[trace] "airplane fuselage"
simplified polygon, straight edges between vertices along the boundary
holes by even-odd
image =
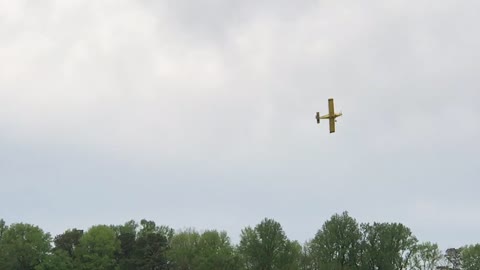
[[[320,115],[320,119],[334,119],[343,115],[342,113],[336,113],[332,115],[329,114],[321,116]]]

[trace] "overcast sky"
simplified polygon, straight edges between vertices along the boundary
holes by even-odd
[[[32,223],[55,235],[69,228],[87,228],[95,224],[118,224],[144,218],[179,229],[189,227],[226,230],[236,243],[242,228],[257,225],[265,216],[281,223],[289,238],[303,242],[311,238],[331,215],[346,211],[360,222],[400,222],[409,227],[420,240],[438,242],[443,249],[480,242],[480,195],[480,76],[479,1],[425,0],[353,1],[222,0],[56,1],[0,0],[0,215],[7,223],[22,222]],[[327,99],[335,98],[336,109],[345,113],[338,121],[336,134],[328,134],[328,122],[315,123],[315,111],[328,112]]]

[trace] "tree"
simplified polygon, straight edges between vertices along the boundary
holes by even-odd
[[[173,236],[173,230],[165,226],[158,227],[154,222],[143,219],[141,222],[142,227],[138,233],[132,257],[132,263],[135,265],[135,269],[142,270],[153,270],[168,269],[169,265],[166,255],[167,250],[169,246],[169,242]]]
[[[289,270],[297,270],[301,269],[302,265],[302,246],[296,241],[291,241],[287,239],[285,246],[284,254],[281,258],[280,262],[281,268],[278,269]]]
[[[133,256],[135,249],[135,243],[136,241],[138,224],[133,220],[131,220],[122,225],[116,226],[112,226],[112,229],[116,232],[117,238],[120,242],[120,247],[119,251],[116,255],[117,260],[120,270],[134,269],[135,265],[133,261]]]
[[[230,240],[226,232],[219,232],[215,230],[210,230],[204,232],[200,237],[197,246],[197,255],[194,260],[197,270],[219,270],[234,269],[238,268],[238,261],[233,248],[230,242]]]
[[[264,270],[283,269],[292,269],[292,265],[299,265],[299,262],[296,264],[295,260],[297,257],[291,255],[295,253],[291,249],[293,248],[286,236],[280,224],[274,220],[265,218],[263,221],[254,228],[248,227],[242,230],[240,243],[238,248],[243,260],[244,265],[246,269]]]
[[[457,270],[461,269],[462,263],[462,255],[461,257],[462,252],[462,248],[450,248],[446,250],[445,254],[445,258],[447,262],[447,266],[448,268],[451,267],[451,269],[456,270]]]
[[[2,237],[7,229],[8,229],[8,227],[3,219],[0,219],[0,266],[5,265],[7,264],[6,260],[9,259],[5,256],[2,256],[3,253],[4,255],[6,251],[3,251],[4,248],[2,244]]]
[[[67,251],[61,250],[54,250],[54,252],[50,254],[47,255],[42,263],[35,267],[35,270],[72,270],[74,269],[74,265],[72,257],[69,255]]]
[[[238,269],[238,258],[226,232],[219,232],[215,230],[207,230],[201,234],[193,229],[188,229],[175,234],[172,239],[168,253],[169,260],[172,262],[172,268],[176,270],[197,269],[195,270]]]
[[[166,258],[167,243],[167,239],[164,235],[157,233],[151,233],[149,234],[143,235],[137,239],[135,247],[134,256],[134,262],[136,269],[143,270],[154,270],[167,269],[168,265],[168,262]]]
[[[43,261],[51,248],[51,238],[50,234],[44,232],[38,227],[33,225],[21,223],[17,223],[10,226],[2,232],[0,244],[0,269],[14,269],[29,270],[33,269]],[[0,226],[6,228],[4,224]]]
[[[198,255],[198,247],[200,239],[200,234],[193,229],[187,229],[177,233],[173,236],[170,244],[170,248],[168,252],[168,257],[172,264],[173,269],[178,270],[184,270],[193,269],[196,258]]]
[[[68,230],[66,231],[62,234],[58,235],[54,238],[55,250],[62,250],[66,252],[71,258],[74,258],[74,252],[78,245],[79,245],[81,237],[83,236],[83,230],[73,229],[72,230]]]
[[[317,265],[315,269],[320,269],[325,267],[332,270],[339,269],[357,269],[359,264],[359,258],[361,235],[359,227],[355,219],[350,217],[347,212],[343,212],[342,215],[334,214],[331,219],[325,222],[322,227],[317,233],[314,239],[310,242],[311,253]]]
[[[417,245],[415,254],[412,256],[411,265],[411,270],[435,270],[439,264],[443,256],[440,251],[437,244],[434,244],[429,242],[425,242]]]
[[[476,270],[480,269],[480,244],[475,244],[477,245],[472,245],[464,247],[461,252],[462,264],[464,270]]]
[[[303,270],[315,270],[319,268],[318,263],[314,260],[314,256],[312,253],[312,240],[305,242],[302,248],[301,261],[300,265],[301,265],[300,269]]]
[[[140,221],[141,228],[138,233],[139,237],[152,233],[156,233],[164,235],[167,239],[169,241],[170,241],[174,234],[174,230],[170,228],[167,226],[157,226],[154,221],[150,221],[143,219]]]
[[[186,229],[188,230],[181,231],[177,233],[172,237],[172,241],[170,243],[170,249],[168,252],[168,256],[169,260],[173,263],[173,269],[180,270],[186,270],[194,268],[194,262],[197,255],[197,247],[200,240],[200,234],[193,229]]]
[[[401,270],[406,269],[410,262],[411,258],[415,251],[417,240],[412,234],[410,229],[399,223],[374,223],[373,225],[367,224],[362,224],[363,238],[361,248],[361,269]]]
[[[3,219],[0,219],[0,242],[2,239],[2,237],[4,233],[8,228],[8,227]]]
[[[102,269],[104,270],[115,269],[116,265],[115,254],[120,250],[120,244],[113,229],[105,225],[98,225],[90,228],[81,238],[75,253],[76,255],[76,264],[79,269]]]

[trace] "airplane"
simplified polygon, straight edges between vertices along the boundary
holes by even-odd
[[[334,101],[332,98],[328,99],[329,113],[329,114],[321,116],[319,112],[316,112],[316,116],[317,124],[321,123],[320,122],[320,119],[329,119],[330,133],[334,133],[335,131],[335,126],[336,118],[341,116],[343,115],[342,112],[341,112],[337,114],[334,111]]]

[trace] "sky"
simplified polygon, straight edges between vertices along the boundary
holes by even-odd
[[[70,228],[86,229],[95,224],[120,224],[132,219],[148,219],[176,229],[189,228],[226,230],[234,242],[238,242],[241,230],[247,226],[254,226],[267,217],[280,222],[288,237],[301,242],[309,240],[333,214],[347,212],[359,222],[399,222],[410,228],[419,241],[437,242],[442,249],[480,242],[479,189],[480,155],[480,50],[478,1],[424,0],[414,1],[288,0],[186,0],[18,1],[0,0],[0,217],[8,223],[23,222],[35,224],[54,235]],[[337,122],[337,133],[329,134],[327,121],[316,125],[315,112],[327,113],[327,98],[334,98],[336,109],[344,114]]]

